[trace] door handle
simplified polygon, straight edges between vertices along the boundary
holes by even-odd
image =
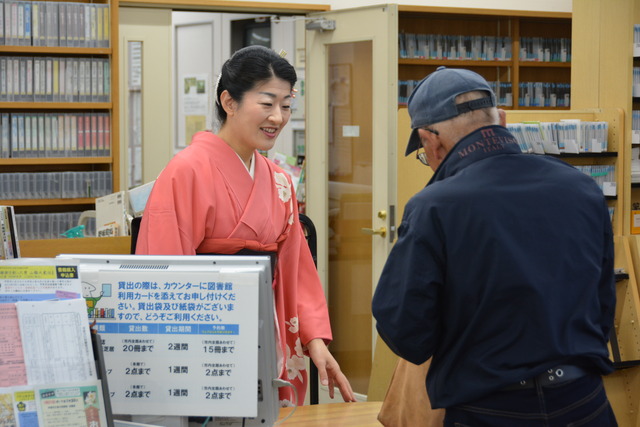
[[[367,228],[363,228],[361,229],[362,233],[370,235],[379,235],[384,238],[386,235],[387,231],[386,227],[383,226],[378,229]]]

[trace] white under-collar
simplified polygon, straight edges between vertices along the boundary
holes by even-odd
[[[255,173],[255,150],[252,155],[252,157],[250,167],[247,168],[246,164],[237,152],[236,155],[238,156],[242,163],[245,167],[250,175],[252,179],[254,179]]]

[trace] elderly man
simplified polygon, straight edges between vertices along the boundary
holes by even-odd
[[[604,390],[601,376],[612,371],[607,344],[614,317],[615,297],[613,262],[614,254],[610,216],[603,193],[592,179],[557,158],[522,153],[515,139],[505,127],[505,112],[496,108],[495,96],[485,79],[470,70],[440,68],[418,83],[407,104],[413,130],[405,154],[416,152],[416,158],[436,171],[432,179],[406,206],[397,241],[387,261],[371,304],[380,336],[396,354],[418,365],[433,356],[425,385],[433,408],[446,408],[445,426],[613,426],[617,424]]]

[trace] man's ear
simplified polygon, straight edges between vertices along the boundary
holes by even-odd
[[[220,95],[220,103],[222,107],[228,116],[232,116],[237,109],[237,103],[231,96],[227,90],[224,90]]]
[[[499,125],[503,127],[506,127],[506,114],[505,110],[501,109],[498,109],[499,117]]]
[[[428,142],[425,146],[425,151],[430,149],[430,158],[440,162],[445,158],[448,151],[444,145],[444,141],[439,136],[429,132],[425,136],[428,140]]]

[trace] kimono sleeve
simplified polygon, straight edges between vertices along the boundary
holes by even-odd
[[[327,344],[332,340],[332,336],[326,298],[318,273],[299,221],[297,204],[294,196],[294,213],[292,228],[288,237],[284,242],[280,254],[279,264],[281,262],[284,270],[288,276],[285,292],[295,295],[298,315],[300,340],[303,346],[313,339],[318,338],[323,339]]]
[[[157,179],[152,190],[143,214],[136,246],[136,254],[171,255],[195,255],[194,234],[194,224],[197,224],[197,204],[193,197],[194,180],[197,178],[191,169],[178,160],[170,162]]]

